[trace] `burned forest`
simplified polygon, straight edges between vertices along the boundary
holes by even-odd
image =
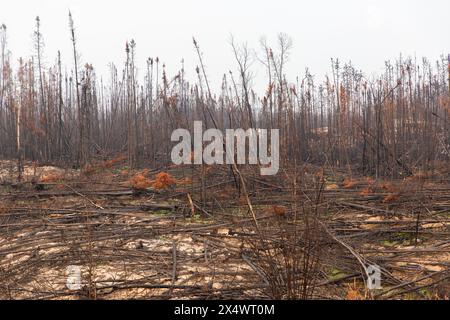
[[[308,68],[293,79],[287,76],[288,62],[297,58],[291,52],[294,43],[288,34],[279,33],[274,41],[261,40],[257,49],[232,39],[225,46],[236,62],[221,77],[220,87],[212,84],[208,67],[210,56],[199,37],[191,40],[196,67],[188,70],[182,60],[175,73],[169,73],[163,57],[147,57],[144,69],[135,58],[149,53],[139,51],[139,43],[131,39],[118,48],[124,62],[118,66],[110,62],[107,74],[98,74],[88,55],[80,53],[76,16],[69,13],[62,29],[71,45],[70,57],[46,49],[40,18],[36,17],[32,32],[33,52],[20,58],[9,49],[9,28],[4,24],[0,26],[0,299],[347,299],[351,300],[424,299],[450,299],[450,54],[427,58],[398,55],[397,59],[384,62],[383,71],[377,74],[337,58],[330,58],[327,75],[314,75]],[[229,137],[220,142],[208,133],[233,129],[257,133],[259,156],[265,147],[273,162],[275,136],[277,140],[278,166],[275,175],[261,175],[271,164],[257,158],[253,163],[238,163],[238,142],[225,150],[230,163],[201,161],[202,153],[217,147],[211,154],[222,156]],[[192,136],[183,152],[184,163],[173,163],[174,131],[179,128]],[[264,90],[258,90],[253,80],[256,66],[264,78]],[[193,123],[201,121],[204,135],[197,139]],[[271,132],[272,143],[261,144],[262,132]],[[252,134],[245,135],[242,146],[251,145]],[[373,269],[381,282],[374,287]]]

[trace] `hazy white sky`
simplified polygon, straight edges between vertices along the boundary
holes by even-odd
[[[383,68],[385,60],[395,58],[401,53],[406,56],[428,57],[433,60],[450,52],[450,0],[316,0],[312,1],[278,0],[220,0],[130,0],[124,1],[102,0],[4,0],[0,6],[0,22],[7,24],[9,47],[15,59],[29,56],[33,53],[32,35],[35,25],[35,16],[40,15],[45,45],[45,59],[48,65],[54,62],[58,48],[66,64],[72,66],[68,25],[68,10],[73,11],[78,41],[78,49],[82,56],[82,60],[93,64],[98,74],[107,77],[108,63],[113,62],[119,65],[123,64],[125,42],[133,38],[137,44],[138,65],[142,70],[146,58],[159,56],[161,61],[166,63],[170,77],[179,69],[181,58],[185,59],[186,71],[192,78],[197,61],[191,37],[196,36],[203,53],[208,75],[216,92],[220,87],[220,82],[223,74],[236,67],[229,43],[230,33],[240,42],[246,41],[251,48],[259,49],[259,39],[264,35],[275,44],[275,36],[283,31],[292,37],[294,45],[290,58],[287,74],[291,81],[295,81],[295,76],[303,74],[306,66],[320,78],[329,70],[331,56],[346,61],[350,60],[367,73],[378,72]],[[260,88],[266,74],[258,62],[251,67],[256,75],[255,83]]]

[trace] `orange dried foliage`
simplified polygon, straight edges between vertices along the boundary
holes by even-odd
[[[43,175],[40,179],[41,182],[46,183],[55,182],[63,179],[63,177],[59,174],[53,172],[49,172],[49,173]]]
[[[396,192],[396,189],[394,185],[390,182],[383,182],[378,186],[382,189],[392,193]]]
[[[348,285],[347,289],[346,298],[348,300],[366,300],[366,298],[360,291],[355,282],[353,285]]]
[[[133,188],[139,190],[144,190],[148,188],[152,185],[152,181],[148,179],[142,174],[137,174],[131,178],[130,183],[132,187]]]
[[[103,166],[105,168],[110,168],[114,165],[114,161],[112,160],[106,160],[108,161],[104,161]]]
[[[174,178],[169,174],[165,172],[161,172],[157,174],[155,181],[152,186],[156,189],[165,189],[172,186],[176,184],[176,179]]]
[[[385,203],[388,203],[393,202],[399,199],[399,195],[397,194],[392,194],[392,193],[384,197],[383,201],[381,202]]]
[[[116,158],[99,162],[98,161],[91,163],[87,164],[83,169],[83,173],[86,174],[92,174],[100,171],[103,169],[108,169],[121,162],[127,158],[124,156],[118,156]]]
[[[272,208],[274,214],[280,216],[284,216],[286,213],[286,207],[283,206],[273,205]]]
[[[120,155],[110,160],[107,160],[103,162],[102,167],[105,168],[110,168],[119,163],[125,160],[126,158],[126,156],[122,155]]]
[[[443,99],[442,104],[442,106],[448,110],[450,110],[449,108],[450,104],[450,98],[446,98],[448,99]]]
[[[367,188],[362,189],[360,193],[361,196],[367,196],[371,194],[372,192],[373,194],[373,190],[369,187],[365,187]]]
[[[358,181],[350,179],[351,178],[345,178],[343,182],[343,188],[348,189],[352,188],[358,184]]]

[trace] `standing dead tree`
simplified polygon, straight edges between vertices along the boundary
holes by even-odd
[[[238,48],[234,41],[233,36],[231,39],[231,45],[234,55],[234,56],[239,68],[239,74],[241,82],[242,90],[242,101],[244,102],[247,113],[249,125],[250,128],[254,128],[254,124],[252,108],[249,97],[250,80],[251,76],[249,72],[249,68],[251,64],[250,57],[250,53],[247,44],[244,44]]]
[[[79,87],[80,85],[78,77],[78,56],[76,48],[76,40],[74,22],[71,12],[69,10],[69,25],[72,45],[73,51],[74,67],[76,100],[76,104],[78,120],[78,130],[79,134],[78,135],[79,139],[78,144],[77,163],[81,168],[86,162],[86,155],[84,137],[84,133],[83,122],[82,120],[84,117],[80,103],[80,96]]]
[[[65,71],[59,53],[53,63],[44,63],[42,34],[38,17],[34,34],[35,51],[32,59],[22,59],[18,70],[13,70],[6,40],[6,28],[3,24],[0,29],[0,143],[0,154],[5,158],[50,161],[59,161],[83,168],[91,162],[127,154],[129,167],[136,168],[145,165],[156,167],[170,163],[170,134],[173,129],[182,127],[192,131],[193,120],[203,120],[205,128],[280,128],[281,164],[306,161],[321,165],[344,167],[351,173],[361,172],[367,175],[396,178],[409,175],[418,170],[436,170],[449,160],[449,80],[448,57],[443,57],[434,64],[426,59],[418,61],[401,57],[395,61],[386,63],[384,72],[377,76],[368,77],[350,63],[332,60],[331,77],[322,82],[317,81],[309,70],[290,83],[285,71],[292,42],[287,35],[281,34],[273,50],[265,40],[261,41],[262,55],[260,59],[267,71],[267,90],[260,97],[255,93],[251,82],[253,61],[249,47],[231,42],[231,49],[237,64],[238,73],[223,75],[221,91],[213,94],[199,45],[194,39],[194,48],[199,60],[195,81],[187,81],[184,60],[172,78],[168,73],[166,66],[157,58],[148,59],[143,83],[139,81],[136,60],[136,42],[127,43],[125,64],[120,68],[110,63],[110,79],[97,78],[94,66],[87,64],[81,69],[73,17],[69,12],[69,28],[73,54],[73,67]],[[230,175],[235,173],[230,167]]]

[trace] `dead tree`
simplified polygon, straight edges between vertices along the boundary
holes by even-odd
[[[83,167],[86,162],[86,156],[83,151],[85,150],[83,137],[84,137],[84,131],[82,118],[83,118],[82,112],[80,104],[80,95],[79,88],[80,84],[78,78],[78,56],[76,48],[76,40],[74,23],[71,12],[69,10],[69,25],[72,44],[73,50],[74,68],[75,82],[76,100],[76,104],[78,120],[78,133],[79,131],[78,138],[79,136],[78,145],[77,162],[78,166]]]

